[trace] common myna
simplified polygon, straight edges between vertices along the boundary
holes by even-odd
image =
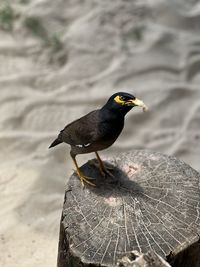
[[[81,181],[82,185],[84,185],[84,182],[90,185],[95,185],[89,180],[93,178],[85,176],[81,173],[76,160],[76,155],[81,154],[95,152],[97,159],[99,163],[99,168],[104,177],[106,173],[110,175],[112,174],[109,171],[104,165],[97,152],[97,151],[105,149],[113,144],[116,140],[120,134],[124,126],[124,119],[126,114],[135,106],[141,106],[145,112],[147,108],[143,102],[132,95],[128,93],[123,92],[119,92],[114,94],[110,97],[105,105],[100,109],[95,110],[80,118],[74,121],[69,124],[62,130],[60,132],[58,136],[49,147],[50,148],[55,146],[63,142],[69,144],[71,148],[70,154],[74,163],[76,167],[77,173]]]

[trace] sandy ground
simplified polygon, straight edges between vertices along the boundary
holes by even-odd
[[[142,113],[140,109],[135,109],[128,114],[124,131],[113,147],[100,153],[103,157],[113,156],[120,152],[135,149],[149,149],[176,156],[189,164],[195,169],[200,170],[199,160],[200,148],[200,92],[199,88],[200,76],[200,2],[193,0],[144,0],[140,1],[62,0],[53,1],[47,0],[10,1],[12,10],[9,21],[2,20],[2,11],[0,15],[0,115],[0,218],[0,265],[7,267],[56,266],[59,224],[65,187],[68,178],[72,172],[74,167],[69,157],[69,147],[63,145],[50,151],[47,147],[60,129],[72,120],[102,105],[111,94],[121,90],[130,92],[142,99],[149,107],[149,113]],[[79,163],[83,163],[94,155],[86,155],[78,157]],[[5,9],[7,1],[1,1],[0,10]]]

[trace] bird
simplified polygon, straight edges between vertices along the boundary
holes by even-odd
[[[122,131],[124,127],[125,116],[133,107],[138,106],[143,108],[143,112],[147,110],[147,107],[142,100],[140,100],[131,94],[126,92],[119,92],[112,95],[102,107],[102,108],[94,110],[85,115],[78,119],[70,123],[61,130],[56,138],[49,147],[50,148],[54,147],[62,143],[66,143],[71,146],[70,154],[76,168],[76,173],[80,179],[82,186],[86,184],[93,186],[96,185],[92,182],[93,178],[86,176],[81,172],[76,159],[76,156],[80,154],[90,153],[95,152],[98,163],[98,166],[100,171],[103,176],[108,175],[112,176],[112,174],[102,161],[98,153],[98,151],[104,150],[112,145],[116,140]]]

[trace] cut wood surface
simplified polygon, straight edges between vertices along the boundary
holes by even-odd
[[[117,266],[119,260],[133,251],[138,251],[138,253],[147,253],[152,250],[164,259],[168,259],[172,263],[175,257],[191,245],[197,243],[199,239],[200,227],[199,207],[200,195],[200,174],[182,161],[162,154],[145,151],[133,151],[133,152],[121,154],[115,158],[108,161],[107,164],[113,167],[112,172],[115,178],[109,177],[102,177],[97,167],[92,164],[88,163],[81,167],[82,172],[86,175],[94,178],[95,187],[87,186],[83,189],[79,179],[75,173],[71,177],[66,190],[61,223],[60,241],[58,259],[58,267],[71,266]]]

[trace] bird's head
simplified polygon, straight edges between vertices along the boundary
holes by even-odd
[[[147,109],[146,105],[140,100],[134,96],[128,93],[123,92],[119,92],[112,95],[107,102],[105,106],[111,110],[115,111],[119,111],[125,114],[129,111],[135,106],[138,106],[143,108],[143,111],[146,111]]]

